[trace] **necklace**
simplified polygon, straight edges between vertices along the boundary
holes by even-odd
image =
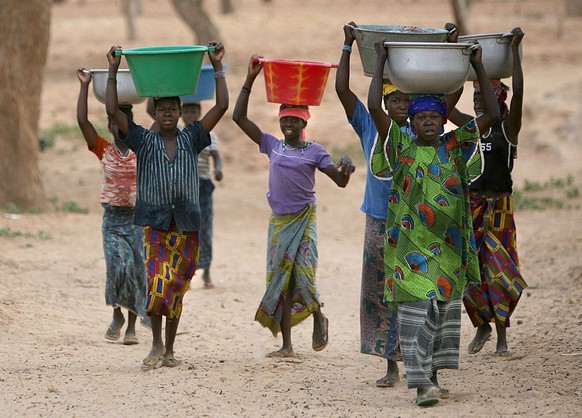
[[[301,150],[302,156],[303,154],[305,149],[309,143],[305,141],[301,141],[299,146],[298,147],[294,147],[290,145],[284,140],[282,142],[283,151],[290,151]]]

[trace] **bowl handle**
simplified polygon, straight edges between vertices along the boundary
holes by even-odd
[[[500,44],[509,42],[514,35],[512,32],[507,32],[505,33],[504,33],[499,37],[496,40],[496,42]]]
[[[477,43],[475,44],[463,49],[462,52],[465,55],[471,55],[472,51],[481,48],[481,45]]]
[[[116,50],[114,53],[115,56],[119,56],[123,55],[123,50]]]

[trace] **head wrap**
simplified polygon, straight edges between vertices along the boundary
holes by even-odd
[[[383,84],[383,96],[386,96],[398,90],[399,89],[388,81],[385,81]]]
[[[411,119],[418,113],[424,111],[435,111],[442,115],[443,119],[443,124],[447,122],[447,108],[446,103],[442,95],[430,95],[423,94],[419,95],[411,95],[411,99],[409,103],[408,110],[408,114]]]
[[[502,82],[501,80],[497,79],[491,79],[490,82],[493,88],[495,94],[499,105],[500,115],[501,119],[506,119],[509,113],[509,109],[506,103],[507,95],[508,90],[509,92],[509,87]],[[474,81],[473,84],[476,93],[481,93],[480,85],[478,81]]]
[[[280,107],[278,117],[280,119],[287,116],[290,116],[299,118],[306,122],[309,120],[310,116],[309,108],[306,106],[302,106],[288,105],[282,104]]]

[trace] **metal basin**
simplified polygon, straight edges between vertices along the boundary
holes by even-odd
[[[372,77],[374,70],[377,56],[374,45],[378,41],[384,40],[390,42],[445,42],[449,33],[443,29],[436,29],[411,26],[387,25],[367,24],[363,24],[356,27],[352,27],[365,75]],[[385,67],[384,73],[385,79],[387,76],[387,70]]]
[[[513,68],[513,58],[510,45],[513,36],[512,32],[502,33],[479,34],[473,35],[459,36],[458,41],[473,43],[478,41],[482,48],[482,61],[486,72],[489,79],[498,79],[511,77]],[[471,66],[468,77],[469,82],[477,80],[476,74]],[[521,44],[520,46],[520,57],[521,55]]]
[[[146,98],[138,95],[129,69],[119,69],[117,75],[117,82],[118,100],[119,104],[135,104],[140,103],[146,100]],[[105,103],[106,83],[108,76],[108,69],[91,69],[87,70],[93,74],[93,91],[96,97],[101,103]]]
[[[446,94],[454,92],[462,86],[466,81],[470,66],[470,56],[472,48],[479,47],[469,43],[449,43],[385,42],[388,53],[388,76],[392,83],[400,90],[406,93]]]

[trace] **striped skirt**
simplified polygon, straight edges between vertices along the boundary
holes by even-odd
[[[322,305],[320,299],[315,278],[318,258],[317,247],[316,216],[315,205],[311,204],[302,211],[295,214],[283,215],[271,215],[268,233],[267,264],[267,288],[255,316],[255,320],[268,329],[276,336],[281,330],[281,323],[284,303],[292,278],[294,282],[292,296],[291,326],[296,325],[308,317]]]
[[[433,299],[421,301],[398,303],[398,318],[400,334],[400,345],[407,376],[408,388],[429,387],[433,385],[430,379],[436,371],[443,369],[459,369],[459,354],[461,323],[461,300],[457,299],[446,302],[438,302]]]
[[[140,317],[142,321],[149,323],[146,312],[147,282],[143,251],[143,231],[141,227],[134,224],[134,207],[119,207],[103,205],[104,209],[102,228],[103,244],[106,266],[105,300],[107,305],[127,309]]]
[[[199,253],[198,231],[190,232],[178,232],[173,224],[170,231],[163,231],[155,230],[149,227],[144,227],[145,258],[148,277],[148,284],[147,313],[165,316],[169,319],[181,317],[183,297],[188,289],[192,278],[196,270]]]
[[[474,232],[481,273],[481,285],[469,285],[464,295],[463,301],[468,314],[475,328],[494,319],[508,328],[509,319],[517,304],[523,291],[527,286],[519,271],[519,263],[516,245],[516,232],[512,206],[512,198],[510,194],[505,194],[499,197],[485,197],[476,193],[471,194],[471,206]]]
[[[385,279],[384,258],[384,244],[385,222],[367,214],[364,239],[364,248],[361,283],[360,310],[360,328],[361,352],[382,357],[391,360],[401,360],[398,338],[397,309],[391,309],[384,300]]]

